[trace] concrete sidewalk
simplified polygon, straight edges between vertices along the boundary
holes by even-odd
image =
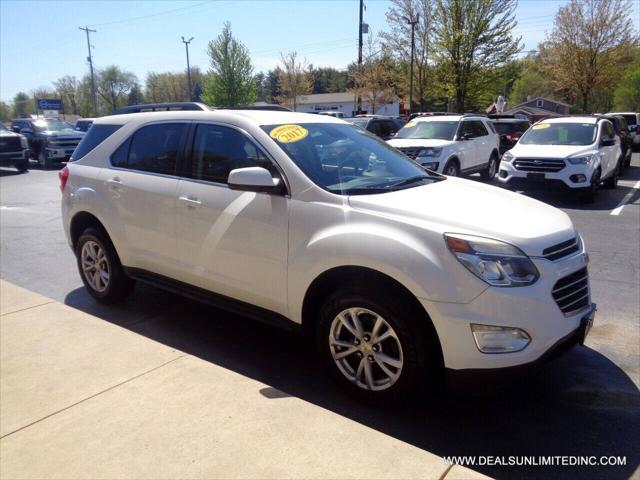
[[[0,475],[1,479],[26,478],[137,478],[434,478],[439,479],[488,478],[460,466],[450,467],[440,457],[303,400],[283,394],[261,395],[270,386],[174,349],[70,307],[0,280]]]

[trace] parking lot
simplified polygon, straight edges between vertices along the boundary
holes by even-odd
[[[357,403],[336,388],[307,349],[290,334],[140,284],[127,302],[119,306],[98,305],[85,291],[76,269],[75,259],[66,242],[61,225],[57,171],[32,170],[22,175],[11,169],[0,169],[0,204],[1,278],[209,363],[269,386],[260,392],[267,398],[293,397],[376,431],[411,447],[440,456],[573,455],[626,456],[625,467],[520,467],[476,466],[473,470],[497,478],[541,476],[541,468],[547,477],[627,478],[636,472],[640,461],[638,434],[640,430],[640,168],[640,154],[636,153],[616,190],[602,190],[595,204],[586,204],[563,193],[537,192],[531,196],[565,210],[585,239],[590,256],[590,271],[593,300],[599,305],[596,321],[584,347],[576,348],[563,357],[545,366],[539,373],[505,389],[477,398],[449,398],[434,396],[423,403],[399,410],[374,408]],[[365,433],[355,441],[368,442]],[[251,451],[244,458],[249,462]]]

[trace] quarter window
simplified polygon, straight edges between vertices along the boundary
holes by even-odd
[[[222,183],[227,183],[230,171],[238,168],[253,167],[263,167],[275,174],[275,170],[271,162],[246,135],[232,128],[222,126],[201,124],[197,126],[193,147],[192,159],[188,174],[190,178]]]
[[[109,125],[101,124],[99,125],[95,125],[83,138],[75,149],[69,160],[73,161],[79,160],[96,147],[121,127],[121,125]]]
[[[146,126],[137,131],[131,139],[125,168],[155,173],[168,174],[174,174],[179,150],[187,130],[187,124],[181,123],[164,123]],[[112,158],[112,164],[122,163],[122,152],[117,151]]]

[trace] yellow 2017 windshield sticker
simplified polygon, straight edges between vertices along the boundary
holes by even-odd
[[[270,136],[276,140],[281,143],[291,143],[296,142],[305,138],[308,134],[308,130],[303,127],[299,125],[293,124],[287,124],[285,125],[281,125],[272,129],[270,132]]]
[[[416,125],[418,123],[414,120],[410,120],[407,124],[403,125],[407,128],[410,128]]]
[[[533,126],[532,129],[534,130],[545,129],[550,127],[550,124],[548,123],[546,124],[538,124]]]

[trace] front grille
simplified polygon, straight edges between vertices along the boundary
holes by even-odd
[[[556,281],[552,291],[552,295],[556,303],[566,317],[590,305],[590,294],[589,289],[588,272],[586,267]]]
[[[415,160],[419,153],[424,148],[418,147],[419,148],[413,147],[401,147],[397,149],[399,150],[406,155]]]
[[[22,150],[21,142],[19,137],[0,137],[0,152],[13,152]]]
[[[544,258],[553,261],[562,258],[571,254],[579,250],[580,248],[580,243],[578,237],[568,240],[544,249],[542,253]]]
[[[514,161],[515,168],[521,171],[534,172],[557,172],[563,169],[566,165],[564,160],[560,159],[540,159],[518,158]]]
[[[64,139],[50,140],[48,143],[49,146],[56,147],[76,147],[80,141],[80,140],[81,139],[78,138],[74,139]]]

